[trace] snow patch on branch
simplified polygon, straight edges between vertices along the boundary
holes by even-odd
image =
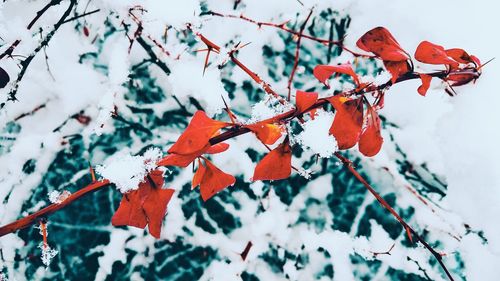
[[[315,115],[314,119],[308,121],[302,124],[304,131],[300,133],[297,137],[297,142],[307,147],[312,151],[317,154],[321,157],[327,158],[332,156],[334,152],[338,150],[337,142],[333,136],[329,134],[329,129],[333,121],[334,116],[331,112],[327,112],[323,110],[319,110]]]
[[[150,148],[141,156],[134,156],[122,152],[113,157],[109,158],[106,164],[97,166],[96,168],[96,172],[114,184],[115,184],[119,191],[123,193],[138,189],[139,185],[147,174],[148,173],[157,167],[156,163],[162,155],[160,150],[156,148]]]

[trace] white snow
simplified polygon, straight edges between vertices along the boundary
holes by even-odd
[[[96,172],[106,179],[115,184],[118,189],[123,193],[138,189],[139,185],[147,174],[149,172],[156,168],[156,163],[162,155],[160,150],[156,148],[152,148],[147,150],[142,156],[133,156],[125,152],[120,152],[112,157],[108,158],[104,165],[98,165],[96,168]]]
[[[322,110],[318,110],[315,115],[314,119],[309,120],[302,124],[303,130],[297,137],[297,141],[310,149],[321,157],[327,158],[332,156],[334,152],[338,150],[337,142],[333,136],[329,134],[329,130],[333,121],[334,117],[333,113]]]

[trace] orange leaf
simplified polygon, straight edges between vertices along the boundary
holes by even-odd
[[[313,73],[314,76],[321,82],[326,86],[329,87],[327,79],[328,80],[331,76],[332,74],[336,73],[340,73],[348,75],[352,77],[357,87],[358,85],[359,87],[360,83],[359,78],[352,68],[351,64],[347,63],[348,64],[342,64],[334,66],[326,65],[318,65],[314,68]]]
[[[157,163],[158,166],[171,166],[186,167],[199,156],[197,153],[193,153],[195,154],[182,155],[176,154],[170,154],[159,160]]]
[[[358,99],[354,100],[339,96],[335,96],[329,99],[329,100],[336,110],[335,117],[329,132],[334,136],[337,141],[339,149],[347,149],[353,147],[358,142],[363,123],[363,103],[362,99]]]
[[[287,140],[277,147],[269,152],[256,166],[252,180],[254,181],[259,180],[275,180],[284,179],[289,177],[291,173],[291,156],[292,158],[291,148]]]
[[[380,119],[377,113],[372,109],[374,108],[369,107],[367,113],[367,125],[365,129],[361,135],[359,141],[359,149],[362,154],[368,157],[371,157],[375,155],[380,151],[383,141],[380,131]]]
[[[454,60],[448,56],[446,52],[442,46],[431,43],[427,41],[422,41],[418,46],[415,55],[415,59],[421,62],[431,64],[437,65],[442,64],[451,65],[453,68],[458,67],[459,64]]]
[[[206,115],[204,111],[198,110],[194,115],[190,123],[186,129],[176,142],[168,151],[170,153],[185,155],[192,154],[201,150],[207,145],[211,137],[221,129],[229,125],[228,123],[223,122],[214,120],[210,118]]]
[[[387,29],[383,27],[377,27],[365,33],[357,42],[357,46],[364,51],[371,52],[385,61],[392,61],[394,62],[405,61],[409,59],[409,57],[401,47],[397,41]]]
[[[296,105],[298,112],[304,113],[302,112],[304,112],[313,105],[314,105],[318,98],[318,93],[314,92],[310,92],[298,91],[296,93]]]
[[[205,153],[210,154],[216,154],[221,153],[225,151],[229,148],[229,144],[225,143],[219,143],[214,145],[213,145],[205,151]]]
[[[208,144],[201,150],[192,154],[183,155],[179,154],[170,154],[163,158],[158,161],[157,164],[159,166],[171,166],[186,167],[193,161],[198,157],[205,153],[210,154],[215,154],[220,153],[225,151],[229,148],[229,144],[225,143],[220,143],[210,146]]]
[[[423,96],[425,96],[428,89],[429,89],[431,80],[432,80],[432,76],[425,74],[419,74],[420,78],[423,84],[418,87],[418,93]]]
[[[208,160],[204,158],[205,164],[204,171],[200,173],[202,173],[201,179],[199,182],[202,199],[206,201],[214,195],[225,188],[234,184],[236,180],[235,177],[224,172],[219,169]],[[201,164],[197,172],[198,173],[202,165]],[[194,184],[196,184],[194,177],[193,179]]]
[[[247,125],[245,126],[253,132],[254,132],[258,139],[265,144],[270,145],[274,144],[282,135],[283,131],[283,127],[275,124],[268,124],[259,122],[254,124]]]
[[[391,82],[394,84],[398,78],[407,73],[411,70],[410,66],[407,61],[401,61],[397,62],[391,61],[384,61],[384,65],[388,72],[391,73]]]
[[[163,219],[167,210],[167,206],[173,194],[174,189],[162,189],[164,182],[163,171],[155,170],[145,177],[145,181],[139,184],[139,189],[124,194],[118,208],[112,218],[112,225],[117,226],[127,225],[141,228],[145,228],[148,224],[149,231],[154,237],[159,238]]]

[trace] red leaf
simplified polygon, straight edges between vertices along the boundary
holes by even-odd
[[[336,138],[339,149],[347,149],[353,147],[358,142],[363,123],[363,103],[362,99],[353,100],[345,97],[335,96],[329,99],[329,100],[336,110],[335,117],[329,132]]]
[[[429,89],[431,80],[432,80],[432,76],[425,74],[419,74],[420,78],[422,82],[422,85],[418,87],[418,93],[423,96],[425,96],[428,89]]]
[[[112,225],[117,226],[127,225],[141,228],[145,228],[147,224],[150,234],[159,239],[160,237],[162,222],[167,210],[167,206],[173,194],[174,189],[162,189],[164,182],[162,171],[156,170],[146,176],[145,181],[139,184],[139,188],[123,195],[121,202],[112,219]]]
[[[351,64],[347,63],[348,64],[343,64],[334,66],[326,65],[318,65],[314,68],[313,73],[314,76],[321,82],[326,86],[329,87],[327,79],[328,80],[331,76],[332,74],[336,73],[340,73],[348,75],[352,77],[357,87],[358,85],[359,87],[360,83],[359,78],[352,68]]]
[[[452,81],[454,82],[449,84],[452,86],[459,86],[467,84],[473,81],[478,77],[472,74],[463,74],[451,73],[446,77],[446,81]]]
[[[380,151],[383,141],[380,131],[380,119],[377,113],[372,109],[374,108],[369,107],[367,113],[367,125],[365,129],[361,135],[359,141],[359,149],[362,154],[368,157],[371,157],[375,155]]]
[[[296,93],[296,105],[298,112],[304,113],[302,112],[304,112],[313,105],[314,105],[318,98],[318,93],[314,92],[310,92],[298,91]]]
[[[400,61],[405,61],[409,59],[409,57],[392,35],[386,28],[382,27],[377,27],[365,33],[357,42],[357,46],[364,51],[371,52],[385,61],[391,61],[395,62]]]
[[[196,153],[192,154],[186,155],[173,154],[170,154],[163,158],[158,161],[157,164],[159,166],[171,166],[186,167],[199,156],[201,156]]]
[[[216,154],[221,153],[225,151],[229,148],[229,144],[225,143],[219,143],[214,145],[213,145],[205,151],[205,153],[210,154]]]
[[[410,65],[409,65],[407,61],[401,61],[397,62],[389,61],[384,61],[384,65],[388,72],[391,73],[391,82],[394,84],[398,78],[407,73],[411,71]]]
[[[257,138],[262,142],[265,144],[270,145],[274,144],[282,135],[283,131],[283,127],[275,124],[268,124],[259,122],[254,124],[246,125],[246,127],[256,134]]]
[[[165,157],[161,159],[157,162],[157,166],[171,166],[186,167],[193,161],[198,157],[205,153],[210,154],[215,154],[220,153],[225,151],[229,148],[229,144],[225,143],[220,143],[212,146],[207,145],[201,150],[192,154],[183,155],[177,154],[170,154]]]
[[[443,47],[439,45],[436,45],[427,41],[422,41],[418,46],[415,55],[415,59],[421,62],[425,63],[438,65],[441,64],[451,65],[453,68],[458,67],[459,64],[456,61],[449,57]]]
[[[192,154],[201,150],[207,145],[210,138],[214,136],[220,129],[230,125],[230,124],[223,122],[214,120],[210,118],[206,115],[204,111],[198,110],[194,115],[190,123],[174,145],[167,152],[184,155]]]
[[[224,172],[219,169],[208,160],[204,158],[205,166],[203,166],[200,160],[199,165],[200,163],[197,173],[193,179],[193,185],[199,182],[202,199],[206,201],[214,195],[225,188],[234,184],[236,180],[235,177]],[[204,170],[198,174],[199,169],[203,169]]]
[[[460,63],[464,64],[473,63],[471,56],[469,56],[469,54],[462,49],[458,48],[455,48],[451,49],[445,50],[446,55],[450,57],[454,60]]]
[[[292,158],[291,148],[287,140],[277,147],[269,152],[256,166],[252,180],[254,181],[259,180],[275,180],[284,179],[289,177],[291,173],[291,156]]]

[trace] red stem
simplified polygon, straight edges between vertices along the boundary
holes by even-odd
[[[23,229],[37,222],[42,218],[51,214],[65,207],[85,195],[96,191],[104,188],[105,187],[110,186],[110,182],[107,180],[101,180],[93,183],[79,190],[68,197],[67,199],[60,203],[55,203],[48,206],[32,214],[22,218],[9,224],[0,227],[0,237],[14,232],[18,230]]]
[[[335,155],[344,165],[348,169],[351,174],[355,176],[358,181],[363,184],[368,191],[374,196],[381,205],[385,208],[399,221],[402,226],[406,229],[407,233],[411,233],[435,258],[438,262],[446,274],[448,278],[452,281],[454,280],[447,268],[444,264],[442,260],[442,256],[437,252],[403,219],[399,215],[375,190],[356,170],[350,160],[343,156],[338,152],[336,152]]]
[[[330,44],[335,45],[339,47],[357,57],[365,57],[370,58],[375,56],[358,53],[351,50],[344,46],[342,41],[324,39],[304,34],[301,35],[300,33],[285,26],[287,22],[279,24],[267,22],[261,22],[248,18],[243,15],[238,16],[236,15],[224,14],[216,12],[210,11],[205,14],[216,16],[228,18],[240,19],[254,24],[260,26],[258,27],[265,26],[276,28],[294,35],[303,37],[310,40],[315,41],[322,44]]]

